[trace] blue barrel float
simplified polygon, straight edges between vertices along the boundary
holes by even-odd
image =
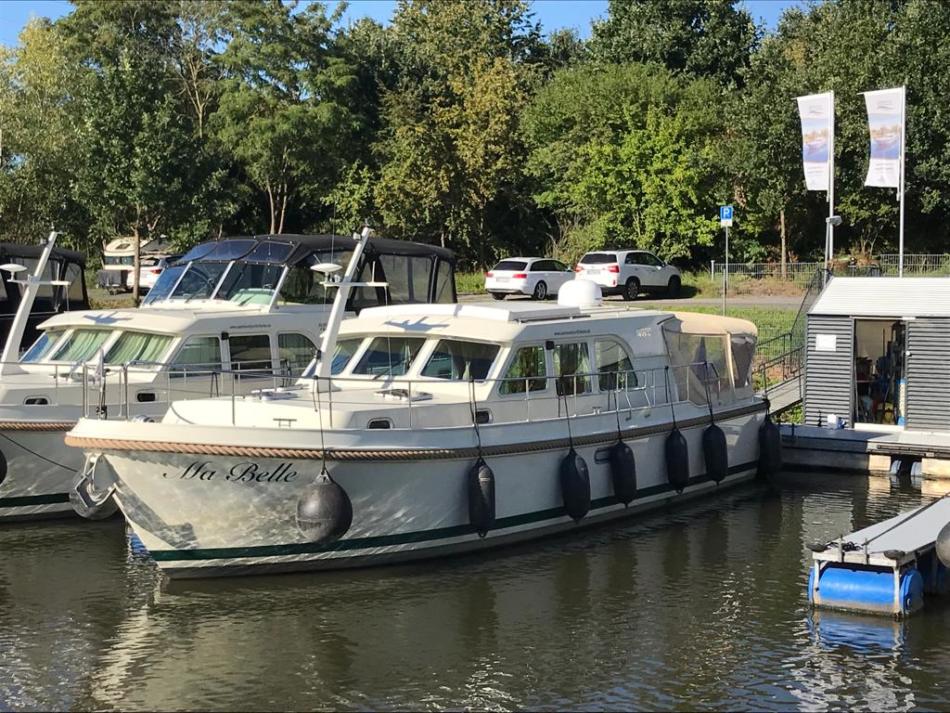
[[[808,585],[808,598],[811,605],[836,609],[901,616],[906,616],[922,608],[924,599],[924,578],[914,566],[900,571],[853,564],[828,563],[821,567],[817,587],[815,586],[816,566],[810,569]],[[895,586],[899,580],[896,595]]]

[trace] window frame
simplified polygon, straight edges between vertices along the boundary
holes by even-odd
[[[426,348],[424,360],[419,357],[424,353],[420,350],[416,358],[420,364],[417,368],[414,364],[413,373],[416,379],[434,383],[457,384],[461,383],[468,384],[469,380],[436,377],[423,374],[424,370],[428,365],[440,343],[448,341],[484,345],[495,347],[496,351],[484,378],[474,379],[475,383],[481,384],[492,379],[492,374],[496,371],[503,348],[502,344],[485,340],[473,339],[445,335],[427,339],[427,344],[422,347]]]
[[[519,400],[531,399],[533,395],[550,396],[553,367],[552,357],[549,350],[545,348],[547,340],[534,340],[514,343],[508,346],[508,352],[503,362],[499,362],[496,356],[496,363],[502,363],[502,367],[498,370],[495,380],[494,397],[502,399]],[[509,382],[505,381],[507,375],[521,349],[533,347],[541,348],[544,358],[545,372],[543,376],[537,376],[525,377],[528,381],[535,379],[544,379],[544,389],[530,390],[530,383],[527,391],[523,392],[504,393],[501,388]]]

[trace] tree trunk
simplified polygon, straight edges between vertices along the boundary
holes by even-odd
[[[268,234],[275,235],[276,225],[276,207],[273,192],[269,183],[266,186],[269,203],[270,225]]]
[[[277,234],[282,234],[283,232],[286,212],[288,199],[288,192],[286,184],[281,186],[281,201],[279,222],[277,232]]]
[[[141,246],[138,221],[133,227],[133,242],[134,250],[133,273],[133,288],[132,286],[134,306],[138,307],[140,302],[139,294],[140,282],[141,252]]]
[[[781,249],[781,276],[783,280],[787,279],[787,255],[786,232],[785,212],[784,207],[780,211],[780,227]]]

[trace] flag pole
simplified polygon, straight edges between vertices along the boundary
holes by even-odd
[[[828,257],[826,263],[826,276],[833,263],[834,241],[834,226],[830,220],[834,215],[834,163],[835,159],[834,146],[835,125],[834,104],[834,91],[829,91],[829,120],[831,129],[829,139],[829,167],[828,188],[829,218],[827,232],[827,249]]]
[[[904,257],[904,205],[905,183],[905,173],[906,151],[905,143],[906,131],[906,84],[902,88],[901,134],[901,158],[900,177],[899,200],[899,255],[898,276],[903,277]]]

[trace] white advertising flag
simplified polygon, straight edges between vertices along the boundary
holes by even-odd
[[[812,95],[797,98],[801,118],[802,132],[802,155],[806,186],[807,190],[828,191],[832,161],[834,124],[834,101],[832,91],[827,93]]]
[[[900,188],[901,168],[903,157],[903,133],[905,92],[904,87],[864,93],[867,111],[870,136],[870,158],[868,171],[865,186]]]

